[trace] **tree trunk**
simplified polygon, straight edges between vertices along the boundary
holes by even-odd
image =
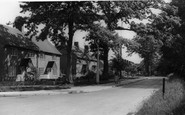
[[[103,58],[104,62],[103,77],[104,79],[108,79],[108,75],[109,65],[108,60],[108,56],[109,50],[107,45],[104,49],[104,54]]]
[[[146,57],[144,61],[145,67],[145,71],[147,76],[150,76],[151,74],[150,59],[149,57]]]
[[[69,26],[69,34],[68,32],[69,36],[69,39],[67,43],[67,75],[66,75],[68,80],[69,80],[70,83],[73,83],[72,72],[72,54],[71,56],[72,52],[71,54],[72,50],[72,45],[74,33],[73,29],[74,27],[73,20],[72,16],[70,16],[68,22],[69,24],[68,28]]]

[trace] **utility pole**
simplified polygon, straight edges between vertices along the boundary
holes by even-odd
[[[122,55],[122,46],[120,42],[119,44],[119,53],[118,51],[119,58],[118,56],[119,63],[121,63]],[[120,77],[120,79],[122,75],[122,71],[120,69],[120,75],[119,73]]]
[[[96,42],[97,48],[97,69],[96,78],[96,82],[98,85],[100,80],[98,79],[100,79],[99,76],[99,60],[100,62],[99,57],[99,38]]]

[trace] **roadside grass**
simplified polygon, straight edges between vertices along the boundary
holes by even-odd
[[[148,100],[144,101],[143,106],[136,114],[137,115],[185,115],[185,103],[184,86],[184,82],[181,80],[177,79],[166,83],[164,99],[162,93],[162,89],[159,90],[154,93]]]
[[[4,92],[19,91],[33,91],[44,90],[48,90],[63,89],[67,89],[71,88],[71,85],[67,84],[59,85],[43,84],[37,84],[29,82],[23,82],[25,83],[21,82],[0,82],[0,92]]]

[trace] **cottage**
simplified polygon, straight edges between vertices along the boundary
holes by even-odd
[[[81,77],[87,75],[89,71],[94,71],[96,74],[97,68],[96,68],[97,66],[97,59],[93,56],[91,55],[89,51],[88,46],[85,46],[84,49],[79,47],[78,42],[74,42],[74,46],[72,48],[72,73],[73,77]],[[66,74],[67,57],[67,53],[66,50],[63,50],[61,51],[63,55],[61,57],[61,72],[65,74]],[[101,70],[103,66],[101,62],[100,66]]]
[[[47,39],[43,41],[41,40],[36,40],[36,38],[33,38],[32,40],[34,44],[36,44],[39,48],[40,50],[38,55],[39,55],[37,59],[38,61],[38,65],[37,65],[39,76],[40,74],[39,79],[57,79],[60,75],[60,58],[61,54],[55,47],[55,46],[50,43]]]
[[[0,25],[0,50],[1,54],[0,59],[0,80],[3,81],[22,81],[32,79],[54,79],[60,76],[60,59],[61,53],[50,43],[47,40],[43,41],[37,41],[36,39],[30,40],[25,37],[23,33],[22,33],[18,30],[4,25]]]

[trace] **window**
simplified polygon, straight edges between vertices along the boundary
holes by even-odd
[[[36,55],[32,52],[30,52],[29,54],[28,52],[28,57],[32,58],[33,57]]]
[[[16,76],[16,67],[14,66],[9,66],[8,71],[8,75],[11,76]]]
[[[39,75],[42,75],[44,72],[44,67],[40,67],[39,70]]]

